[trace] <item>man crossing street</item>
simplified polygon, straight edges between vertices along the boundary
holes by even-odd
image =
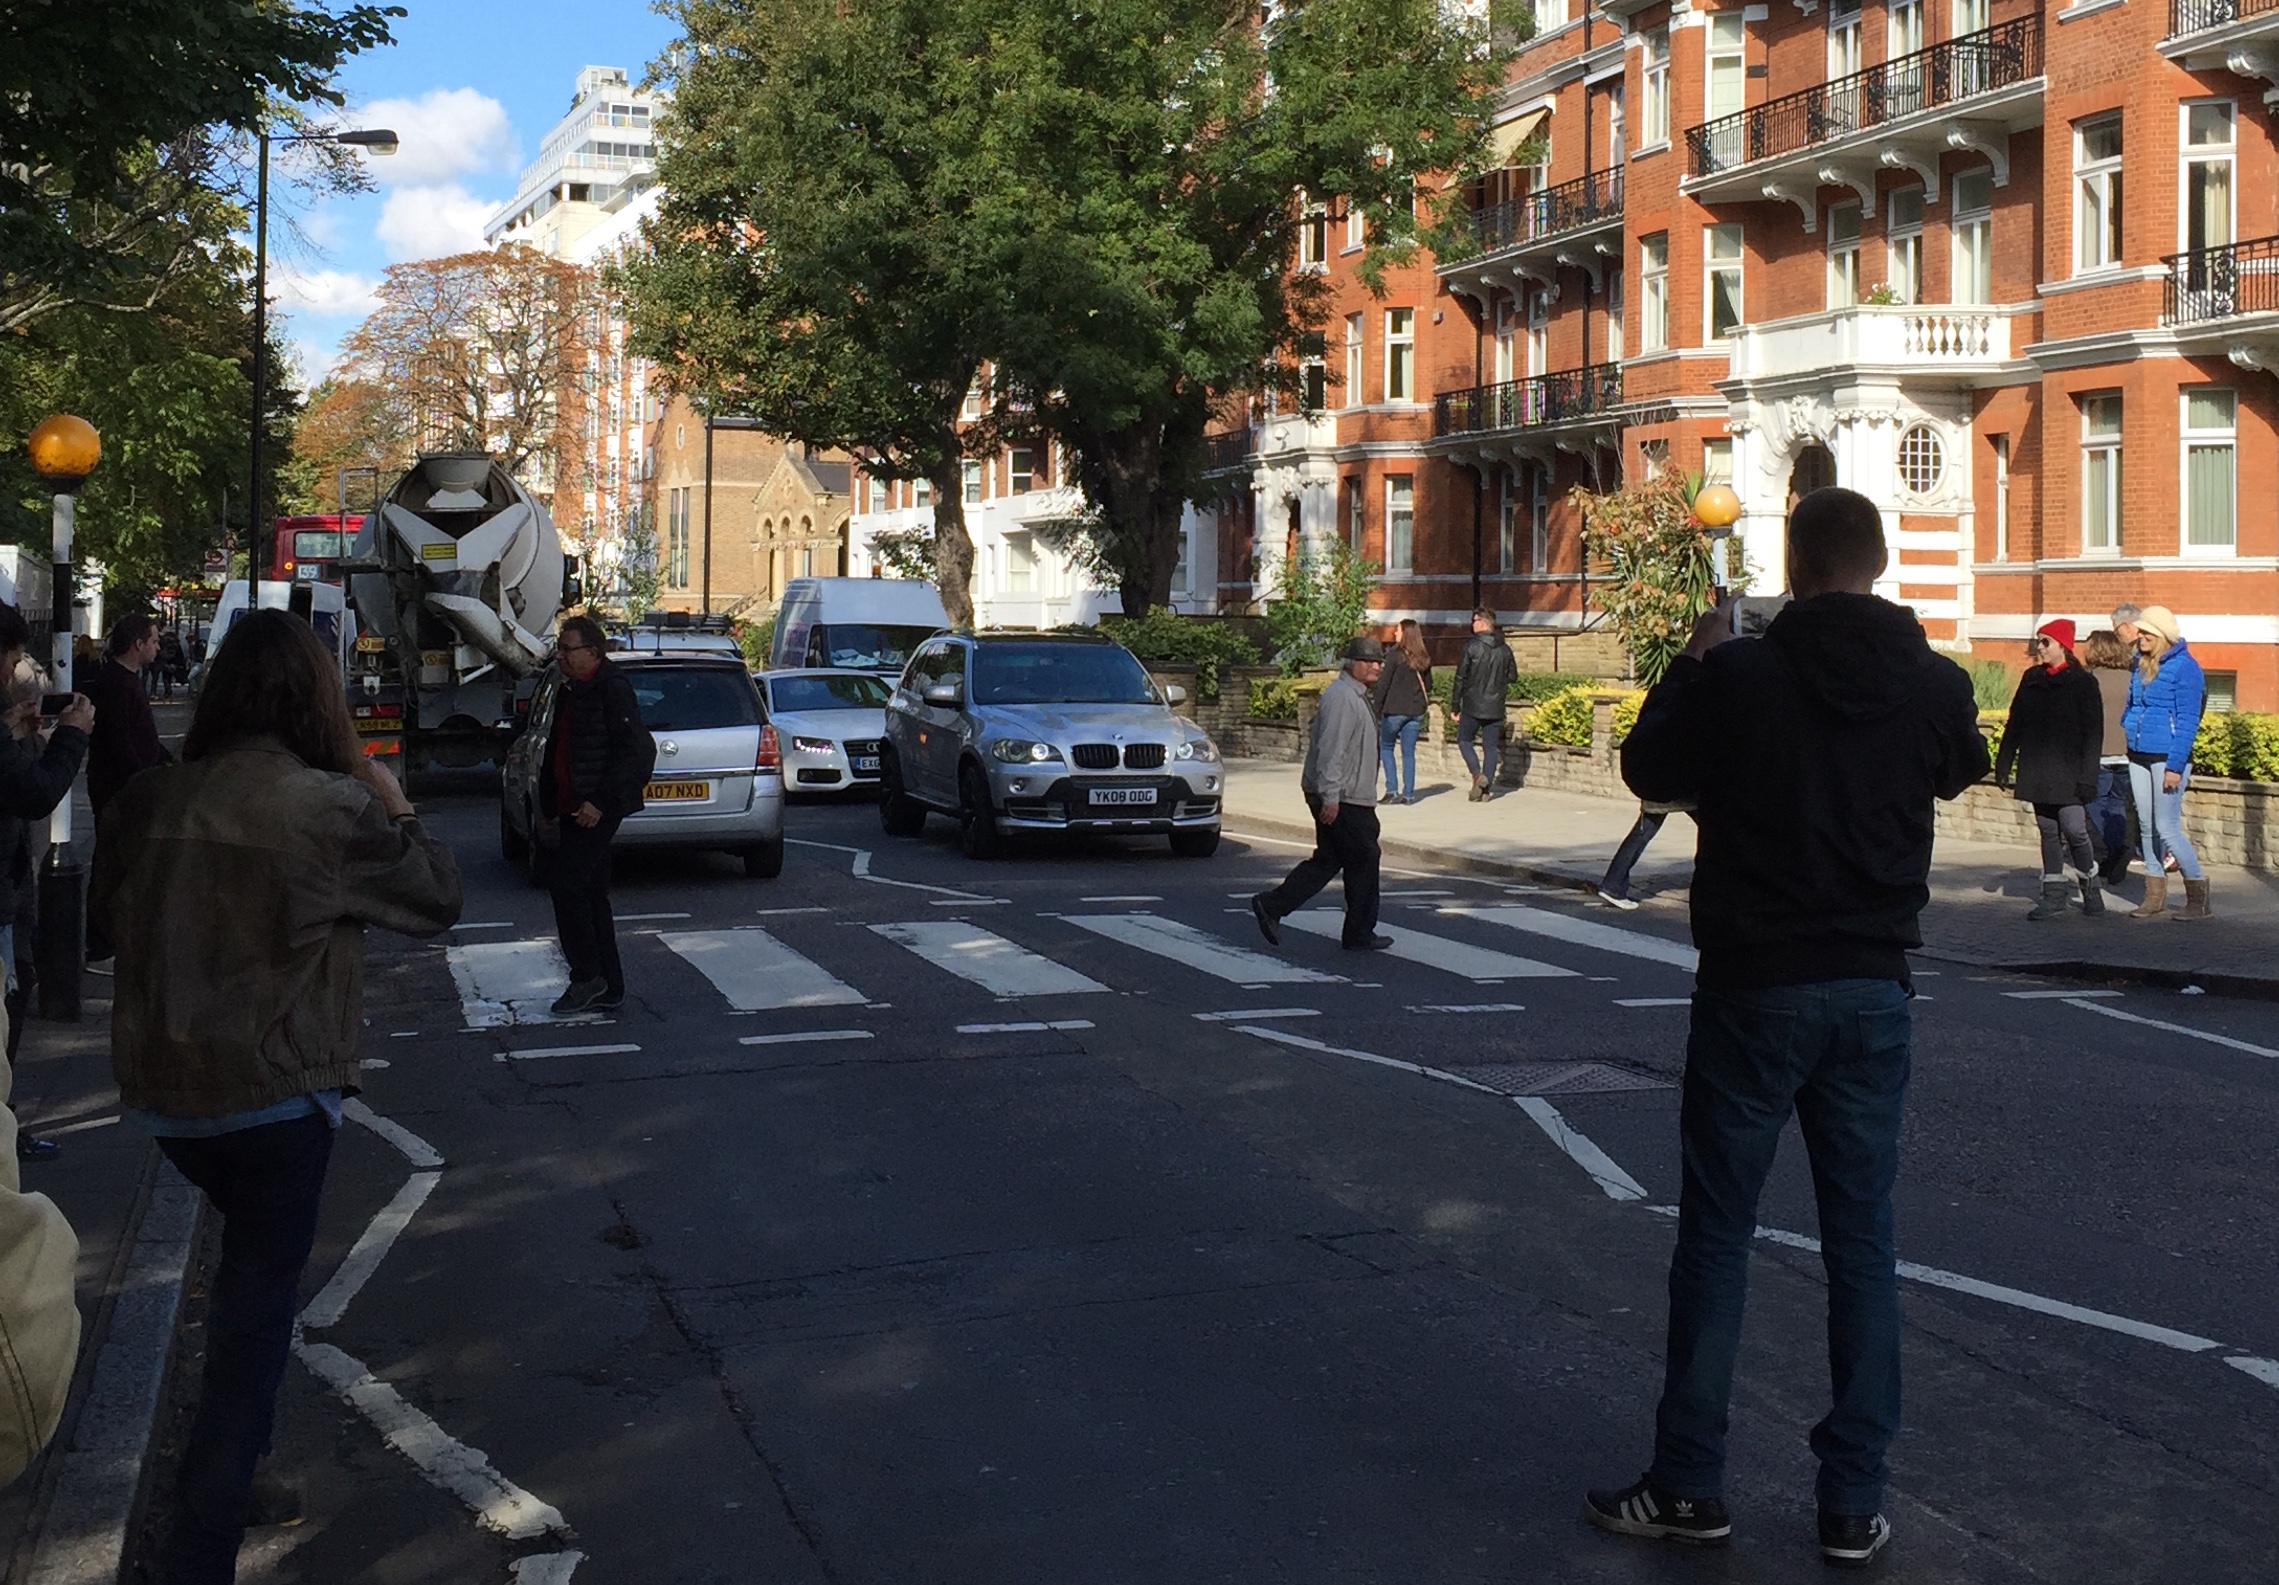
[[[1251,898],[1251,909],[1269,944],[1280,945],[1279,920],[1311,900],[1335,875],[1344,875],[1345,915],[1342,943],[1348,950],[1381,950],[1392,945],[1391,938],[1378,933],[1380,833],[1377,811],[1378,732],[1368,693],[1383,669],[1383,647],[1378,639],[1357,636],[1345,645],[1341,674],[1325,689],[1314,723],[1301,785],[1316,822],[1317,847],[1312,855],[1298,864],[1280,886]]]
[[[1472,613],[1472,633],[1459,660],[1453,681],[1452,700],[1458,719],[1458,746],[1472,778],[1471,802],[1491,799],[1498,769],[1501,737],[1508,714],[1508,687],[1517,673],[1517,660],[1499,628],[1495,611],[1482,607]]]
[[[642,723],[631,682],[606,659],[604,633],[592,619],[576,615],[561,623],[556,652],[564,681],[545,754],[539,792],[541,816],[558,832],[549,867],[550,888],[570,983],[551,1010],[558,1015],[622,1006],[626,991],[609,895],[609,844],[623,819],[643,807],[643,790],[655,765],[656,744]]]

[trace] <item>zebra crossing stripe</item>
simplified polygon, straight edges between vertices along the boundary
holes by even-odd
[[[1471,918],[1596,950],[1663,963],[1692,973],[1697,968],[1697,954],[1691,946],[1632,930],[1623,929],[1548,910],[1520,905],[1455,905],[1439,910],[1444,914]]]
[[[737,1011],[757,1011],[867,1003],[869,998],[801,954],[782,944],[763,927],[745,927],[732,929],[660,933],[657,939],[703,974]]]
[[[953,920],[927,920],[870,925],[870,931],[901,945],[929,963],[999,996],[1016,998],[1107,992],[1109,988],[1085,975],[968,922]]]
[[[548,1009],[569,983],[567,965],[555,941],[542,939],[453,945],[447,949],[447,964],[459,996],[468,1029],[500,1028],[526,1024],[557,1022]]]
[[[1389,955],[1482,982],[1519,978],[1577,977],[1578,971],[1380,922],[1378,930],[1393,940]],[[1342,911],[1319,909],[1290,914],[1282,921],[1285,927],[1333,939],[1342,933]]]
[[[1254,988],[1274,983],[1333,983],[1343,979],[1244,948],[1178,921],[1147,913],[1060,915],[1068,923],[1229,982]]]

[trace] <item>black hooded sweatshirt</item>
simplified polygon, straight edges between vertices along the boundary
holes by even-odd
[[[1701,660],[1680,657],[1650,693],[1621,753],[1625,781],[1643,800],[1696,804],[1700,841],[1690,901],[1700,987],[1713,990],[1909,977],[1904,951],[1920,944],[1918,917],[1927,900],[1936,799],[1952,799],[1990,770],[1967,673],[1931,650],[1912,612],[1875,596],[1833,592],[1786,606],[1761,638],[1724,642]]]

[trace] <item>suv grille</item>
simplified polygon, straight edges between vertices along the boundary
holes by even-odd
[[[1124,763],[1127,768],[1137,770],[1158,770],[1165,764],[1166,750],[1162,744],[1133,744],[1126,747],[1124,754]]]
[[[1119,759],[1118,750],[1114,744],[1078,744],[1072,748],[1072,757],[1076,766],[1090,770],[1106,770],[1116,768]]]

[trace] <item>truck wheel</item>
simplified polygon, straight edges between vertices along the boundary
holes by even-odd
[[[1219,846],[1221,833],[1218,827],[1208,829],[1174,830],[1169,839],[1172,852],[1181,858],[1207,858],[1215,854]]]
[[[997,829],[985,776],[977,767],[969,764],[960,771],[961,804],[960,809],[962,849],[968,858],[979,861],[990,861],[1003,856],[1006,841]]]
[[[517,832],[502,802],[500,814],[500,847],[503,858],[511,864],[520,864],[526,861],[530,844],[527,835]]]
[[[743,859],[747,877],[755,879],[773,879],[781,875],[785,856],[785,838],[780,834],[774,838],[743,850]]]
[[[913,837],[922,834],[926,819],[926,808],[907,793],[897,756],[887,753],[882,758],[880,803],[881,823],[885,834],[900,837]]]

